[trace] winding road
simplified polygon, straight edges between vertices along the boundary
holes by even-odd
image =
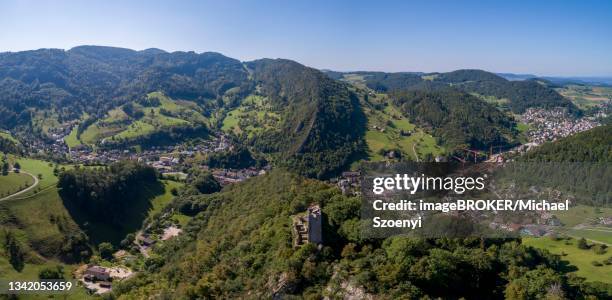
[[[10,195],[3,198],[0,198],[0,201],[4,201],[9,199],[13,197],[27,192],[34,188],[39,184],[39,180],[38,177],[33,175],[33,174],[20,170],[20,172],[18,173],[26,174],[30,176],[34,179],[34,183],[30,186],[25,189],[22,190]]]

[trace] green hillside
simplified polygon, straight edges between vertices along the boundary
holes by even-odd
[[[585,278],[589,281],[597,281],[612,284],[612,264],[603,264],[602,262],[612,256],[609,252],[602,254],[596,254],[593,249],[580,249],[576,246],[577,240],[576,238],[553,240],[549,238],[523,238],[523,244],[530,246],[545,249],[556,255],[560,255],[562,260],[568,261],[571,265],[577,268],[575,274]],[[599,267],[592,264],[594,261],[602,263]]]
[[[368,147],[368,160],[373,161],[378,161],[383,160],[385,154],[389,155],[390,151],[395,151],[398,158],[417,161],[423,160],[445,154],[445,149],[438,144],[435,138],[409,121],[389,99],[386,94],[378,94],[368,97],[368,102],[364,102],[363,109],[368,121],[365,136],[365,140]]]
[[[18,140],[13,137],[10,133],[0,130],[0,152],[16,153],[22,148],[20,147],[21,143]]]
[[[119,144],[132,142],[145,139],[149,136],[167,131],[171,129],[190,127],[204,126],[208,125],[208,120],[198,111],[193,106],[183,102],[179,102],[172,99],[159,92],[155,92],[149,94],[141,100],[126,104],[121,107],[112,110],[107,113],[106,117],[95,122],[90,125],[80,134],[71,132],[68,138],[67,143],[74,145],[82,142],[90,145],[94,145],[100,143],[115,143]]]
[[[542,145],[526,154],[522,159],[528,161],[568,162],[612,162],[612,125],[604,125],[553,142],[549,142]]]
[[[32,138],[49,138],[53,133],[78,122],[78,127],[67,135],[66,141],[70,147],[86,144],[95,148],[104,148],[140,146],[145,147],[180,142],[193,137],[207,137],[211,130],[222,130],[235,134],[239,141],[270,157],[273,164],[293,169],[299,173],[312,177],[326,178],[334,175],[364,154],[366,120],[360,107],[358,97],[349,90],[347,84],[331,79],[319,71],[288,60],[263,59],[247,62],[241,62],[216,53],[141,51],[110,47],[82,46],[65,51],[55,49],[0,54],[0,128],[11,128],[24,134],[33,133]],[[21,114],[29,108],[32,114]]]
[[[507,147],[517,143],[517,136],[516,125],[514,120],[491,105],[480,100],[473,96],[450,88],[427,91],[419,91],[395,92],[390,95],[395,105],[399,108],[401,112],[440,140],[442,144],[449,148],[456,148],[467,147],[479,149],[487,149],[491,146],[502,146]]]
[[[195,216],[186,224],[184,237],[167,243],[155,250],[158,264],[153,265],[135,278],[122,282],[113,289],[115,296],[130,298],[146,298],[156,295],[171,295],[176,298],[199,298],[206,297],[229,298],[302,298],[341,297],[349,292],[386,298],[408,297],[412,298],[431,297],[502,298],[518,291],[526,294],[531,298],[543,298],[551,284],[558,284],[565,293],[581,297],[597,291],[587,292],[582,284],[568,279],[558,257],[520,244],[513,240],[483,240],[475,239],[455,240],[435,239],[427,240],[396,237],[378,241],[362,240],[359,231],[359,215],[360,199],[343,197],[336,188],[317,181],[307,180],[281,171],[274,172],[228,187],[219,193],[208,195],[184,195],[174,200],[175,211],[185,212]],[[310,244],[292,247],[292,216],[303,212],[312,203],[321,205],[324,216],[323,230],[324,246],[320,249]]]
[[[364,151],[363,137],[365,130],[366,119],[361,109],[358,97],[350,91],[347,85],[331,79],[321,72],[288,60],[276,59],[278,60],[264,59],[246,63],[252,74],[256,87],[262,97],[261,104],[247,104],[255,107],[254,113],[260,115],[238,126],[248,131],[243,137],[247,144],[261,152],[271,154],[276,165],[292,169],[299,173],[310,177],[325,178],[332,176],[347,166]],[[230,117],[246,112],[243,105],[239,111],[234,111]],[[268,124],[253,124],[259,120],[265,120]],[[258,127],[257,131],[249,130],[249,126]]]
[[[0,198],[8,196],[26,188],[32,185],[34,182],[33,178],[30,175],[18,173],[12,173],[12,172],[5,175],[0,175]]]

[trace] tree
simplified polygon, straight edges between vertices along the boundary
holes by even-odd
[[[114,250],[112,244],[111,244],[107,242],[103,242],[99,244],[98,248],[100,255],[100,257],[104,259],[109,260],[113,258],[113,254]]]
[[[9,257],[9,261],[15,270],[20,272],[23,270],[24,266],[25,252],[21,244],[17,239],[13,232],[9,230],[5,234],[5,248],[7,253]]]
[[[47,279],[64,279],[64,271],[63,266],[59,265],[58,265],[54,267],[56,268],[49,267],[43,268],[43,269],[39,271],[38,277],[42,280]]]
[[[199,192],[204,194],[208,194],[217,192],[221,190],[221,186],[213,176],[210,172],[206,172],[201,174],[194,180],[194,185]]]
[[[9,171],[10,166],[9,165],[7,161],[4,161],[2,165],[2,174],[3,176],[7,176]]]
[[[589,247],[585,238],[580,238],[577,243],[577,247],[580,249],[589,249]]]
[[[14,169],[21,169],[21,164],[20,166],[19,162],[15,162],[13,166]]]
[[[135,235],[132,233],[128,233],[125,238],[120,242],[120,246],[125,249],[129,250],[130,246],[133,245],[134,239],[135,241]]]

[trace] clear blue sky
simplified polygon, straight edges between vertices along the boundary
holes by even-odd
[[[583,75],[612,76],[612,1],[396,1],[255,1],[52,1],[0,0],[0,52],[45,48],[68,48],[85,44],[119,46],[138,50],[153,47],[171,51],[181,50],[198,52],[215,51],[243,60],[267,57],[289,58],[310,66],[338,70],[427,71],[447,71],[462,68],[477,68],[498,72],[533,73],[540,75]]]

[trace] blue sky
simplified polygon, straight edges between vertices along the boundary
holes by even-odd
[[[447,71],[462,68],[477,68],[492,71],[564,76],[612,76],[612,1],[351,1],[255,1],[52,1],[0,0],[0,52],[45,48],[68,48],[85,44],[116,46],[141,50],[154,47],[170,51],[216,51],[241,60],[248,60],[265,57],[292,59],[313,67],[340,70],[423,71]]]

